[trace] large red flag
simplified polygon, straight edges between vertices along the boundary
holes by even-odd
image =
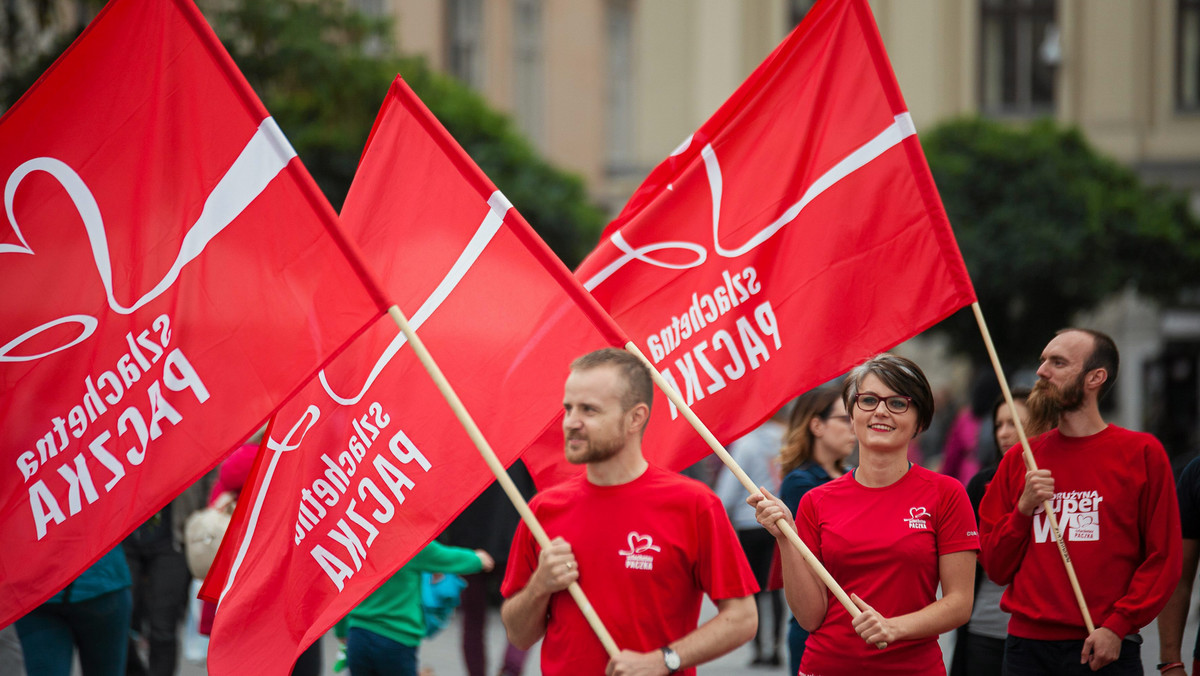
[[[910,338],[974,300],[974,293],[866,0],[818,2],[801,23],[748,78],[727,102],[646,179],[575,274],[722,442],[729,442],[753,428],[791,397],[836,376],[868,356]],[[676,470],[691,464],[709,450],[665,399],[655,406],[645,445],[652,460]],[[539,484],[547,484],[562,469],[561,454],[553,444],[543,444],[525,457]]]
[[[490,482],[493,476],[393,323],[382,319],[276,415],[241,500],[232,527],[202,594],[221,597],[208,659],[212,673],[286,673],[297,655],[424,546]],[[544,430],[557,428],[563,384],[571,359],[595,348],[626,343],[618,329],[399,78],[381,110],[342,213],[344,228],[357,240],[501,460],[507,466]]]
[[[274,409],[387,307],[367,286],[361,263],[353,262],[333,212],[197,10],[188,0],[113,0],[30,91],[0,121],[0,175],[4,183],[4,217],[0,231],[0,419],[0,534],[0,626],[6,625],[59,590],[261,425]]]

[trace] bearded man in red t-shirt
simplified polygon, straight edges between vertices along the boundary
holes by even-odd
[[[1064,328],[1043,351],[1036,384],[1027,402],[1034,432],[1043,432],[1029,443],[1039,470],[1026,471],[1019,444],[1005,454],[979,508],[983,569],[995,583],[1008,586],[1000,607],[1011,614],[1005,651],[1007,674],[1142,674],[1139,629],[1152,621],[1164,606],[1179,579],[1181,567],[1180,523],[1172,472],[1163,446],[1153,436],[1105,423],[1097,402],[1110,390],[1117,375],[1119,356],[1113,340],[1099,331]],[[1096,629],[1088,633],[1042,504],[1048,500],[1054,510]]]
[[[549,548],[540,549],[525,524],[520,525],[514,538],[502,591],[506,599],[500,612],[512,644],[527,649],[543,637],[540,666],[544,674],[695,673],[694,667],[729,652],[754,637],[758,618],[752,594],[759,590],[721,501],[701,482],[649,465],[640,446],[653,396],[651,376],[641,361],[627,352],[610,348],[584,355],[572,363],[564,394],[565,456],[570,463],[586,465],[586,473],[540,493],[529,505],[552,540]],[[577,580],[621,651],[611,659],[566,589]],[[718,615],[697,627],[703,595],[713,599]]]

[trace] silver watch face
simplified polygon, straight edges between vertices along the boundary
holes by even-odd
[[[679,670],[681,662],[679,655],[673,650],[665,647],[663,650],[665,664],[668,669],[672,671]]]

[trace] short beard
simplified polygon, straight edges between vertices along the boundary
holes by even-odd
[[[570,464],[579,465],[605,461],[615,456],[624,447],[623,434],[618,437],[606,440],[600,440],[588,439],[586,448],[577,456],[572,456],[568,446],[564,443],[566,459]],[[567,442],[571,441],[569,436]]]
[[[1083,401],[1083,373],[1077,379],[1061,389],[1053,385],[1048,380],[1037,380],[1027,400],[1028,415],[1027,436],[1031,437],[1039,435],[1057,427],[1063,413],[1078,410]]]

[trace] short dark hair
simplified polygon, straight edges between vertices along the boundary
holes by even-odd
[[[1083,328],[1067,328],[1057,331],[1056,336],[1067,332],[1076,331],[1084,333],[1092,337],[1094,342],[1092,353],[1085,362],[1083,368],[1083,374],[1102,367],[1106,370],[1107,376],[1098,393],[1097,401],[1104,398],[1112,388],[1117,378],[1119,366],[1119,352],[1113,339],[1105,333],[1096,330]]]
[[[914,436],[927,429],[931,423],[934,411],[934,403],[932,391],[927,379],[918,365],[909,359],[887,353],[883,353],[869,359],[850,371],[844,383],[842,397],[848,412],[853,415],[851,409],[862,382],[867,375],[874,375],[898,394],[911,397],[911,402],[917,413],[917,424]]]
[[[571,371],[581,371],[606,366],[614,368],[625,383],[625,389],[621,397],[621,404],[624,411],[628,411],[640,403],[644,403],[648,408],[652,408],[654,389],[652,377],[649,370],[641,359],[627,351],[610,347],[587,353],[575,359],[570,366]]]

